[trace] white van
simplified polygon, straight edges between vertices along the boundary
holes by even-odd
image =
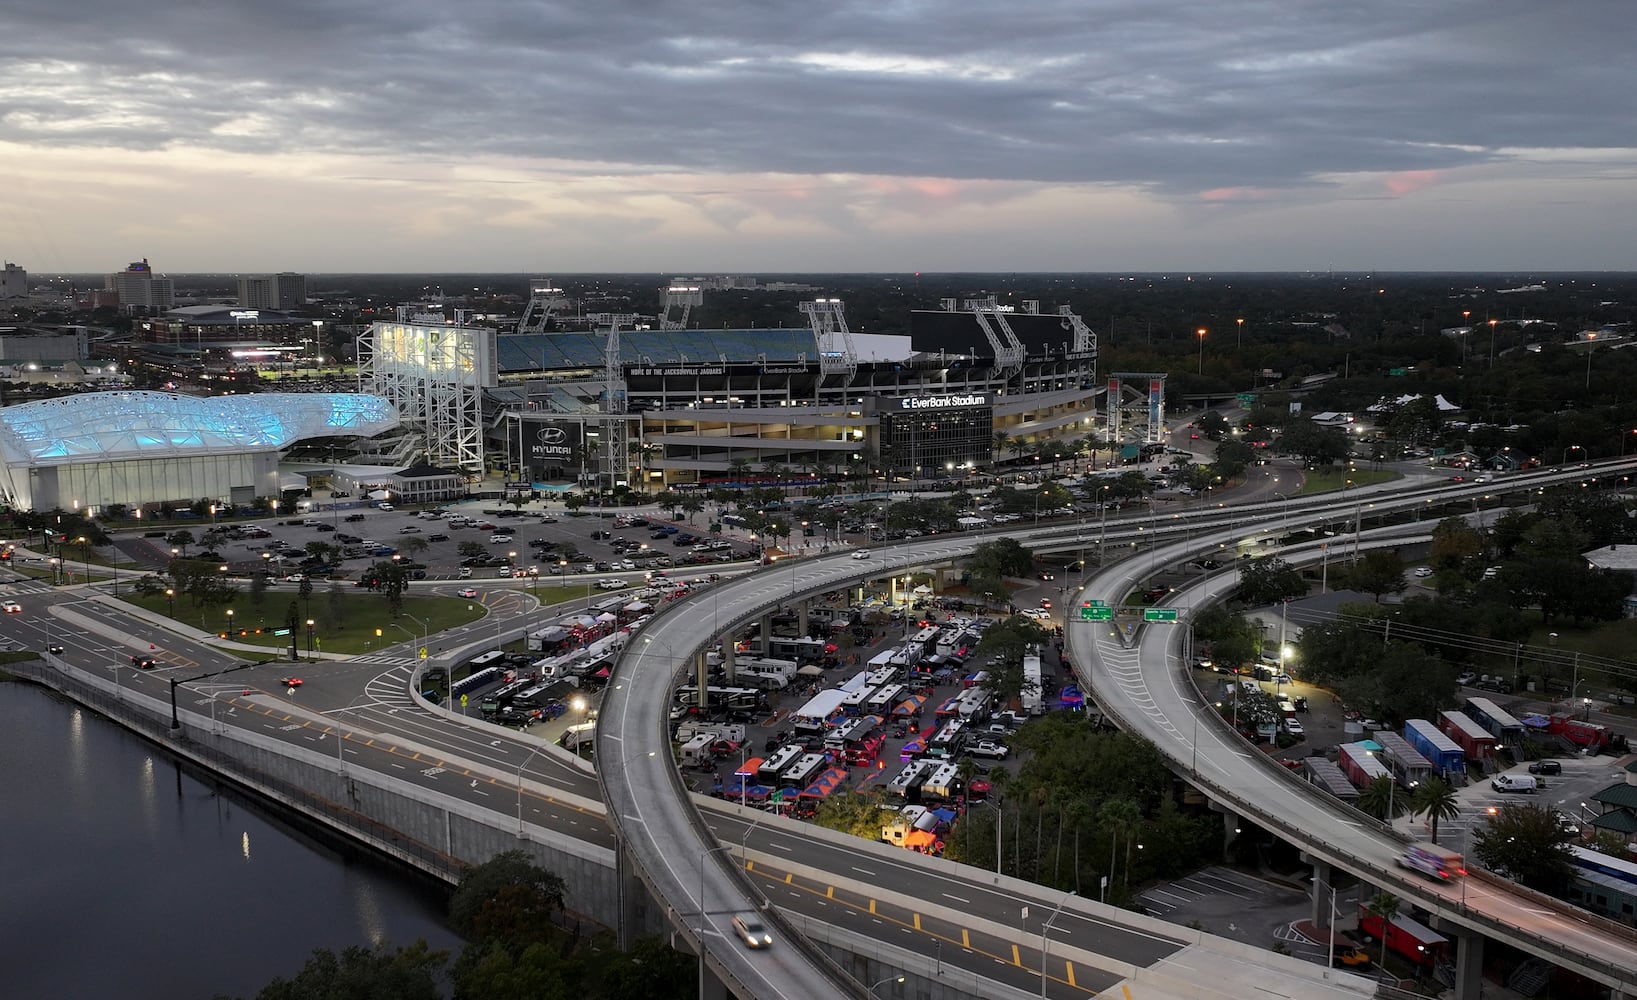
[[[1534,776],[1502,773],[1495,776],[1490,783],[1495,791],[1533,794],[1537,788],[1537,781]]]

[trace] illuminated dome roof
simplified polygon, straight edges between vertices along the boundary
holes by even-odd
[[[217,454],[239,451],[280,449],[302,439],[330,436],[371,436],[399,426],[399,415],[385,399],[373,395],[342,393],[271,393],[202,397],[147,391],[110,391],[79,394],[0,408],[0,459],[9,465],[59,465],[88,462]]]

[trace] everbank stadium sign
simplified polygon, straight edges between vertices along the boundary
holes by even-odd
[[[989,405],[990,401],[986,394],[975,393],[938,396],[908,397],[899,400],[899,409],[904,410],[916,410],[972,407]]]

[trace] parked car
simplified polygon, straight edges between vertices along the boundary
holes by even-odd
[[[365,515],[361,513],[348,514],[344,519],[347,522],[361,522],[366,519]],[[256,536],[251,537],[266,537],[266,534]]]
[[[1553,759],[1542,759],[1530,763],[1528,767],[1528,773],[1542,775],[1558,775],[1562,773],[1562,766],[1560,761]]]
[[[967,752],[973,756],[995,759],[1004,759],[1009,753],[1009,748],[1003,744],[988,740],[984,740],[968,747]]]

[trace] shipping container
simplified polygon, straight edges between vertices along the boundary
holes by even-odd
[[[1436,772],[1442,776],[1465,771],[1465,757],[1460,745],[1442,732],[1430,720],[1412,719],[1405,722],[1402,735],[1406,741],[1431,763]]]
[[[1503,710],[1490,699],[1481,697],[1469,697],[1461,710],[1496,738],[1499,748],[1518,748],[1525,738],[1527,730],[1514,716]]]
[[[1357,744],[1345,744],[1338,747],[1338,765],[1349,780],[1356,786],[1362,789],[1380,777],[1390,777],[1391,773],[1386,767],[1372,752]]]
[[[1412,787],[1434,775],[1436,770],[1433,764],[1400,735],[1388,730],[1378,730],[1372,736],[1382,747],[1381,758],[1402,785]]]
[[[1414,963],[1429,967],[1448,958],[1448,940],[1424,925],[1406,916],[1399,915],[1393,918],[1390,926],[1386,928],[1386,943],[1388,948]],[[1383,936],[1383,922],[1380,916],[1370,913],[1364,903],[1360,906],[1359,931],[1379,943]]]
[[[1486,760],[1494,756],[1496,744],[1496,738],[1468,715],[1459,711],[1447,711],[1440,713],[1439,728],[1447,736],[1460,745],[1467,760],[1475,762]]]

